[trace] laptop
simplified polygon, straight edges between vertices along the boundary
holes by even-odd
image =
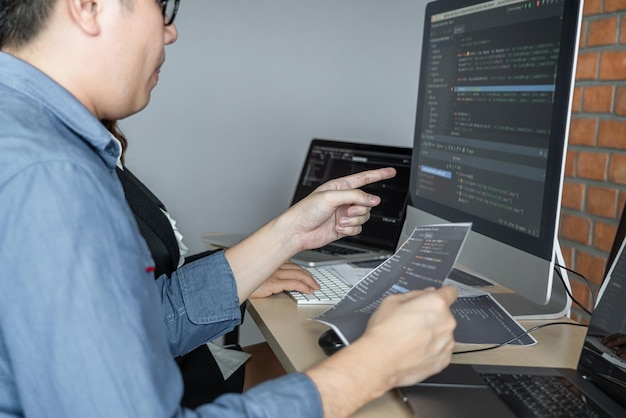
[[[362,189],[381,197],[381,204],[372,209],[370,219],[363,227],[361,234],[353,237],[346,237],[319,249],[303,251],[295,255],[290,261],[305,267],[329,266],[335,264],[383,260],[392,255],[396,248],[401,233],[406,211],[412,148],[369,144],[325,139],[312,139],[310,143],[291,203],[293,205],[308,195],[319,186],[329,180],[361,171],[391,166],[396,169],[397,175],[392,179],[366,186]],[[245,238],[246,234],[218,233],[208,233],[203,236],[203,241],[216,248],[230,248]]]
[[[326,181],[361,171],[391,166],[396,169],[397,175],[392,179],[365,186],[363,190],[381,197],[381,204],[371,210],[370,220],[364,225],[361,233],[357,236],[345,237],[319,249],[303,251],[292,257],[291,262],[303,266],[313,267],[344,263],[386,259],[394,253],[404,223],[408,193],[412,148],[368,144],[324,139],[313,139],[310,144],[292,200],[292,205],[304,198]]]
[[[577,417],[626,417],[626,302],[626,255],[624,248],[626,241],[622,240],[621,246],[610,269],[603,281],[599,294],[599,299],[594,309],[576,370],[559,368],[467,365],[452,364],[441,373],[419,384],[399,390],[415,417],[483,417],[487,416],[508,417],[556,416]],[[530,409],[543,410],[542,402],[558,399],[553,409],[532,416]],[[622,352],[607,342],[609,338],[620,341]],[[531,391],[530,395],[524,394],[522,400],[516,395],[527,389]],[[550,393],[553,388],[561,393],[560,398]]]
[[[363,227],[362,233],[354,237],[346,237],[319,249],[304,251],[295,255],[290,261],[303,267],[313,276],[322,288],[310,295],[295,291],[287,292],[298,305],[324,304],[331,305],[339,301],[351,289],[351,276],[364,270],[372,269],[395,251],[404,223],[408,194],[409,178],[412,148],[368,144],[317,138],[311,140],[291,203],[293,205],[308,195],[320,185],[331,179],[366,170],[390,166],[396,169],[397,175],[392,179],[366,186],[363,190],[381,196],[381,204],[372,210],[370,219]],[[230,248],[246,237],[242,234],[204,234],[203,241],[216,248]],[[345,269],[351,270],[348,274]]]

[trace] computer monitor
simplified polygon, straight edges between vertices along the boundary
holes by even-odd
[[[497,300],[516,318],[552,318],[568,314],[571,304],[563,284],[555,273],[555,261],[563,265],[557,238],[561,196],[582,4],[581,0],[437,0],[426,6],[410,185],[410,201],[404,233],[416,225],[446,222],[473,222],[472,231],[462,250],[457,267],[506,287],[515,293],[494,294]],[[561,268],[560,272],[569,288],[566,272]]]

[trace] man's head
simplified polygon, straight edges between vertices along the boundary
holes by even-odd
[[[0,0],[0,49],[11,48],[20,48],[32,40],[38,34],[48,18],[53,5],[56,0]]]
[[[0,49],[36,66],[67,89],[100,119],[116,120],[126,117],[140,110],[148,104],[151,91],[157,84],[159,71],[165,59],[164,46],[175,42],[178,34],[175,26],[168,23],[179,1],[147,0],[0,0]]]

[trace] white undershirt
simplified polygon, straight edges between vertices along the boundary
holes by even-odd
[[[176,221],[172,218],[168,212],[162,209],[161,210],[166,217],[170,223],[178,244],[180,257],[177,268],[182,266],[185,260],[185,255],[189,254],[189,248],[184,244],[183,240],[183,236],[178,229],[176,225]],[[120,142],[115,136],[111,135],[114,141],[118,144],[120,151],[117,161],[117,165],[121,170],[125,170],[121,161],[121,151],[122,147]]]
[[[225,379],[228,378],[248,360],[250,354],[234,349],[226,349],[212,342],[206,344],[211,351]],[[188,247],[182,242],[183,236],[176,227],[176,221],[171,217],[167,211],[161,209],[164,214],[170,222],[172,229],[177,240],[180,254],[178,267],[181,267],[185,260],[184,256],[189,252]],[[121,160],[121,152],[122,148],[121,143],[115,136],[110,135],[118,145],[120,152],[117,161],[117,167],[124,170]]]

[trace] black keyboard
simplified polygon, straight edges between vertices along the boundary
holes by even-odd
[[[495,374],[487,373],[481,375],[484,379],[505,403],[520,417],[552,417],[556,418],[565,417],[569,418],[586,417],[605,417],[604,413],[595,410],[588,404],[583,401],[577,389],[567,379],[557,376],[550,376]]]
[[[349,255],[363,253],[366,251],[354,248],[349,248],[333,244],[328,244],[316,250],[322,253],[336,255]]]

